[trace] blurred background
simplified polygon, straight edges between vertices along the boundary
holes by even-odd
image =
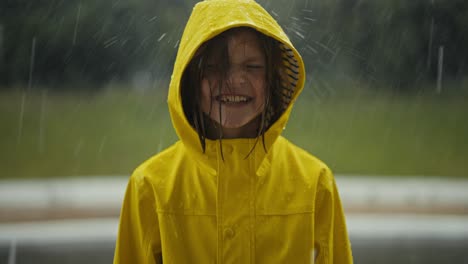
[[[335,173],[345,209],[356,263],[468,263],[468,128],[468,2],[464,0],[427,0],[405,1],[338,0],[328,1],[300,0],[257,1],[280,23],[305,60],[307,75],[306,86],[295,107],[285,132],[286,137],[326,162]],[[175,56],[184,27],[196,0],[107,0],[95,1],[73,0],[1,0],[0,8],[0,263],[111,263],[120,207],[127,179],[135,167],[177,140],[167,111],[166,96]]]

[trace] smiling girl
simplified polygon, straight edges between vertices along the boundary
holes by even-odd
[[[114,263],[352,263],[351,251],[342,207],[332,173],[323,162],[286,140],[281,134],[289,117],[294,102],[303,88],[305,79],[305,69],[301,57],[279,25],[266,11],[252,0],[206,0],[196,5],[184,31],[175,63],[168,96],[168,102],[173,124],[180,140],[172,146],[148,160],[137,168],[129,181],[122,209]]]

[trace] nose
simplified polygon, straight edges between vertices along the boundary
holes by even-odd
[[[230,85],[235,87],[238,86],[244,85],[246,82],[246,78],[247,78],[245,69],[242,66],[238,65],[233,65],[229,67],[228,73],[227,80]]]

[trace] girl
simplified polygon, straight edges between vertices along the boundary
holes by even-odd
[[[168,96],[169,109],[174,127],[180,139],[177,143],[145,162],[137,168],[129,181],[122,209],[114,263],[216,263],[332,263],[352,263],[351,252],[342,208],[333,176],[328,167],[316,158],[283,138],[281,133],[288,119],[294,102],[303,88],[305,77],[304,65],[300,56],[276,21],[253,0],[207,0],[196,5],[186,26],[176,59]]]

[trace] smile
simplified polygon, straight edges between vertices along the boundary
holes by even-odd
[[[216,101],[223,103],[246,103],[252,100],[252,98],[250,97],[245,96],[241,95],[219,95],[215,97]]]

